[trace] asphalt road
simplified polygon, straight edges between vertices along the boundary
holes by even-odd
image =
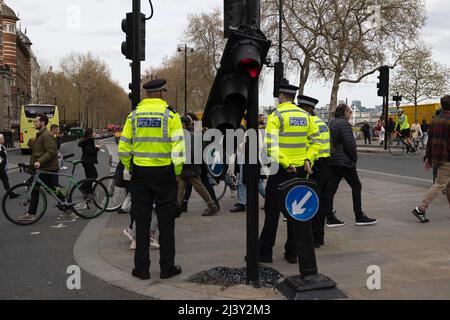
[[[359,159],[358,168],[365,170],[379,172],[389,174],[422,179],[432,179],[432,172],[426,172],[423,165],[423,155],[404,155],[395,157],[390,154],[380,153],[359,153]]]
[[[7,221],[1,213],[0,218],[0,299],[61,299],[66,300],[79,299],[83,300],[140,299],[147,299],[147,298],[110,285],[81,271],[81,290],[68,290],[67,285],[67,279],[72,275],[67,273],[68,267],[76,264],[73,255],[73,248],[77,239],[89,221],[79,219],[73,222],[65,222],[57,221],[57,216],[60,212],[55,208],[53,200],[49,200],[49,207],[44,217],[37,224],[27,227],[16,226]],[[108,153],[99,153],[99,175],[103,176],[107,174]],[[16,164],[20,162],[28,162],[29,156],[23,156],[18,152],[9,152],[9,164]],[[62,146],[63,154],[75,153],[78,160],[81,156],[81,152],[74,142]],[[24,173],[20,174],[14,170],[10,175],[10,181],[12,185],[25,181],[27,177]],[[79,167],[76,174],[79,178],[83,178],[83,169]],[[4,191],[1,186],[0,197],[3,197]]]

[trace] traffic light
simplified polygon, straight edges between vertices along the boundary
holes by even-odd
[[[234,31],[230,34],[221,62],[221,66],[214,81],[208,101],[204,113],[203,123],[205,127],[219,129],[223,131],[227,129],[238,129],[248,107],[251,94],[258,83],[258,80],[269,49],[271,44],[260,31],[256,31],[248,29],[241,30],[239,31]]]
[[[388,97],[389,95],[389,77],[390,71],[388,66],[383,66],[379,68],[380,75],[378,76],[379,82],[377,86],[378,90],[378,96],[381,97]]]
[[[127,13],[126,18],[122,20],[122,29],[126,36],[126,41],[123,42],[121,49],[122,53],[127,59],[132,60],[134,59],[135,45],[135,38],[139,39],[139,58],[141,61],[145,61],[145,48],[146,26],[146,19],[144,14],[140,13],[139,15],[140,17],[138,22],[138,33],[135,37],[135,22],[133,13]]]

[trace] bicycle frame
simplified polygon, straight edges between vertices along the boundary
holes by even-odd
[[[70,182],[69,187],[71,186],[75,186],[79,188],[81,187],[78,183],[74,178],[73,175],[62,174],[58,173],[42,171],[37,171],[33,178],[33,182],[31,184],[30,190],[27,196],[27,200],[31,199],[31,195],[33,191],[37,184],[44,189],[47,193],[49,195],[54,199],[56,200],[59,205],[68,206],[76,205],[78,203],[67,203],[67,200],[63,202],[59,199],[54,191],[49,187],[39,178],[41,174],[43,174],[55,176],[61,176],[66,177],[68,178]],[[67,185],[64,189],[66,193],[70,190],[68,188]]]

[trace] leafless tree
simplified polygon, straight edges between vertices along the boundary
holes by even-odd
[[[415,120],[418,120],[418,104],[426,100],[437,98],[447,93],[449,86],[449,81],[450,69],[446,66],[437,62],[432,59],[432,50],[424,44],[420,44],[410,55],[400,61],[400,69],[394,78],[393,83],[393,91],[398,92],[403,95],[407,101],[414,103],[415,107]]]

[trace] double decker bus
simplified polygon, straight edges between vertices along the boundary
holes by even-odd
[[[48,116],[49,120],[48,129],[50,129],[50,126],[54,124],[59,126],[59,113],[57,105],[31,104],[22,106],[20,120],[20,147],[23,154],[28,153],[31,151],[28,145],[29,140],[36,137],[37,130],[35,128],[34,121],[37,115],[44,114]]]

